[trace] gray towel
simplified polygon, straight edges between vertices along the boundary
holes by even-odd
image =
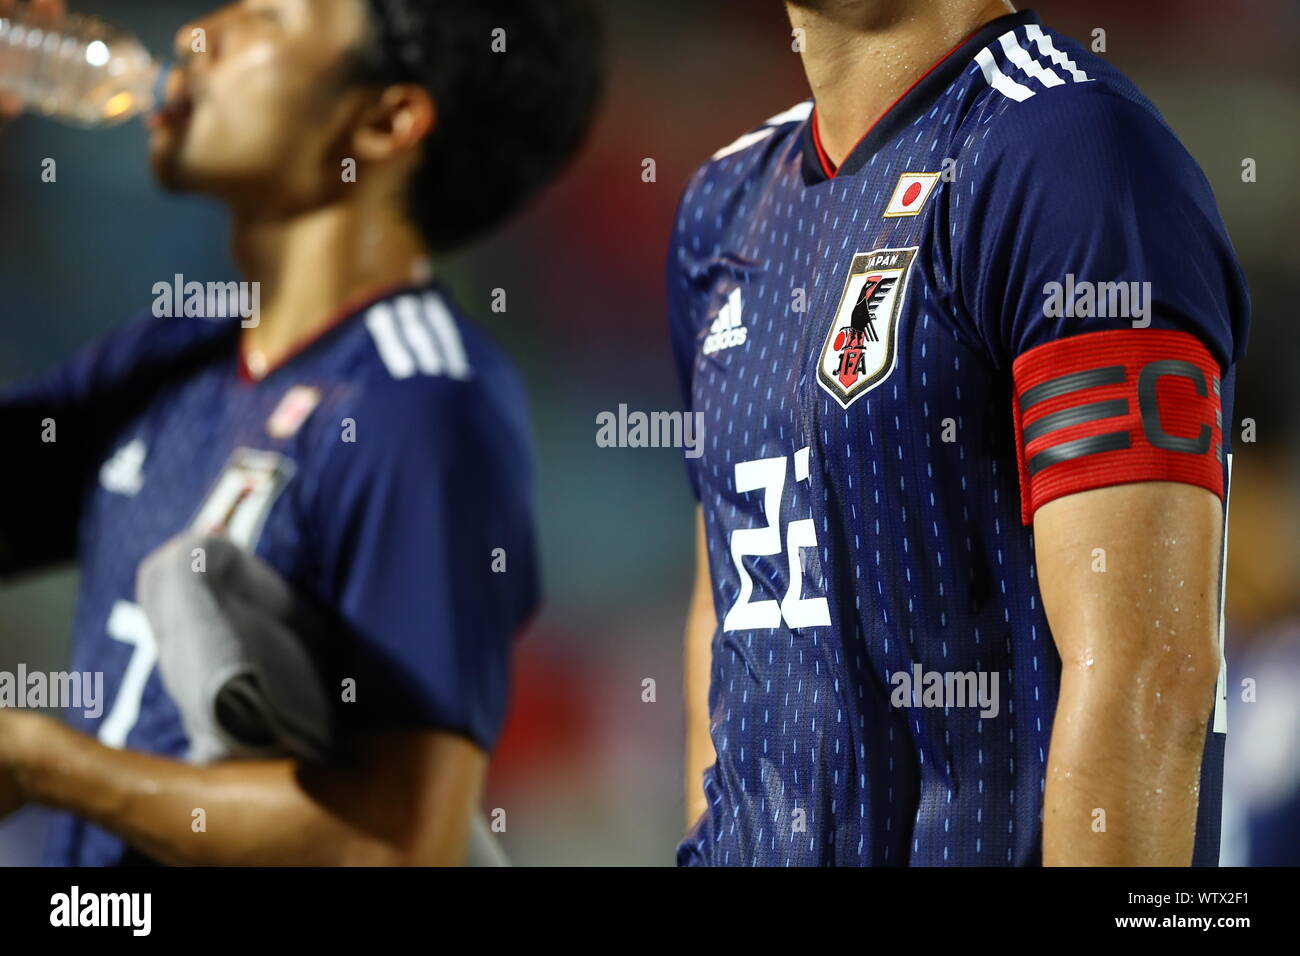
[[[188,531],[165,543],[142,562],[137,575],[137,596],[155,635],[161,680],[178,708],[191,745],[189,761],[202,764],[233,758],[262,759],[289,755],[318,762],[328,755],[333,739],[330,702],[310,644],[324,632],[320,620],[270,565],[224,538]],[[472,866],[503,866],[509,864],[481,812],[473,821],[468,862]]]

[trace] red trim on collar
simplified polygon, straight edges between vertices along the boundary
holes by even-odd
[[[237,351],[237,367],[239,380],[246,384],[256,384],[291,362],[339,326],[363,310],[395,295],[401,290],[423,288],[425,283],[400,283],[354,299],[336,310],[321,326],[295,345],[276,363],[266,368],[260,377],[254,375],[247,361],[244,335],[240,336]]]
[[[829,179],[834,178],[838,171],[838,167],[833,164],[826,153],[821,142],[818,128],[816,107],[814,106],[810,119],[813,144],[823,173]]]

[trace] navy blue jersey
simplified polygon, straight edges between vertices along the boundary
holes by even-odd
[[[703,511],[716,612],[709,705],[717,762],[705,774],[706,811],[678,849],[681,864],[837,865],[1025,865],[1041,862],[1043,792],[1061,666],[1035,579],[1032,512],[1041,502],[1085,488],[1155,478],[1193,482],[1224,494],[1233,366],[1243,352],[1249,312],[1244,283],[1206,179],[1152,105],[1113,67],[1024,12],[992,21],[937,64],[877,122],[835,171],[820,148],[811,101],[779,115],[717,153],[691,180],[680,206],[668,262],[672,341],[688,407],[704,416],[703,456],[687,463]],[[1224,717],[1221,697],[1205,750],[1195,862],[1216,863]]]
[[[135,601],[137,567],[146,554],[189,527],[226,535],[266,560],[337,626],[318,649],[338,704],[339,732],[430,728],[451,729],[489,750],[500,732],[506,707],[509,645],[538,603],[534,558],[531,449],[523,387],[503,353],[457,313],[439,286],[408,288],[354,310],[287,362],[255,379],[240,360],[238,322],[148,317],[123,327],[44,380],[0,392],[0,433],[23,467],[5,470],[0,530],[4,573],[77,557],[82,575],[73,638],[73,669],[104,673],[106,708],[98,719],[70,711],[71,724],[109,745],[185,759],[189,747],[176,707],[161,684],[149,622]],[[121,839],[92,825],[62,814],[53,824],[47,861],[100,866],[131,859]]]

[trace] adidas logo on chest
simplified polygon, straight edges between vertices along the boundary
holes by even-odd
[[[743,345],[747,339],[747,329],[742,322],[743,303],[741,289],[736,287],[730,294],[712,323],[702,349],[704,355],[710,355],[722,350]]]

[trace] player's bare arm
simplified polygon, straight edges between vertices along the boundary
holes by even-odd
[[[1044,811],[1044,863],[1048,865],[1188,865],[1192,858],[1203,747],[1220,667],[1218,601],[1223,514],[1220,500],[1204,488],[1166,482],[1147,482],[1093,490],[1057,499],[1038,509],[1034,523],[1040,589],[1063,667],[1049,758]]]
[[[72,812],[124,837],[150,857],[168,865],[250,866],[263,865],[460,865],[465,861],[470,821],[480,795],[489,757],[482,749],[457,734],[435,731],[369,735],[352,741],[338,761],[319,765],[290,760],[229,761],[209,766],[193,766],[147,754],[109,748],[50,719],[28,714],[0,712],[0,817],[29,801]]]
[[[685,647],[686,779],[686,826],[692,825],[704,811],[706,798],[701,783],[704,772],[716,759],[711,737],[708,704],[708,692],[712,655],[711,646],[717,623],[708,559],[702,509],[697,507],[695,526],[695,575],[685,632]]]

